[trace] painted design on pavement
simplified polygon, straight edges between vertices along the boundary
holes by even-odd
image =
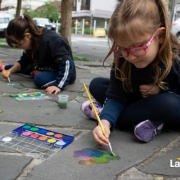
[[[120,158],[117,154],[115,157],[110,153],[101,152],[101,151],[95,149],[89,148],[85,148],[87,149],[78,150],[74,151],[74,155],[73,157],[79,160],[79,164],[86,165],[92,165],[96,163],[98,164],[102,164],[107,163],[111,160],[119,160]]]

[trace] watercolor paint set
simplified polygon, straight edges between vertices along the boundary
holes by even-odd
[[[10,152],[18,152],[23,154],[27,156],[32,156],[30,157],[46,160],[51,158],[61,150],[61,148],[55,146],[50,144],[46,144],[39,141],[33,140],[35,139],[28,138],[24,136],[20,136],[11,132],[9,132],[0,136],[0,146],[1,146],[6,149],[5,150],[7,153],[9,148],[10,150]]]
[[[20,101],[29,100],[39,100],[50,99],[52,98],[47,95],[43,93],[39,92],[28,92],[26,93],[11,94],[10,93],[10,97],[14,98],[15,99]]]
[[[54,156],[55,154],[68,145],[74,140],[74,136],[69,136],[71,135],[64,134],[47,129],[42,128],[28,124],[25,124],[15,129],[10,132],[0,135],[0,146],[10,149],[12,151],[18,152],[28,155],[26,156],[30,156],[41,159],[46,160]]]
[[[25,124],[21,126],[13,130],[12,129],[12,133],[19,134],[17,135],[22,136],[36,140],[43,143],[52,145],[58,147],[62,149],[66,147],[68,145],[74,140],[74,136],[69,136],[71,135],[64,134],[50,130],[27,124]]]

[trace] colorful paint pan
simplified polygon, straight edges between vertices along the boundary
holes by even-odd
[[[62,139],[63,135],[61,134],[55,134],[54,137],[60,139]]]
[[[37,138],[41,135],[34,133],[33,133],[29,136],[33,138]]]
[[[12,129],[12,133],[18,134],[20,136],[24,136],[29,138],[34,139],[40,142],[47,144],[47,143],[55,146],[61,148],[63,148],[70,144],[74,139],[74,136],[69,136],[71,135],[64,134],[57,132],[42,128],[35,126],[33,126],[29,124],[25,124],[21,126],[13,130]]]
[[[64,142],[66,141],[60,140],[57,142],[56,141],[56,145],[61,145],[61,146],[67,143]]]
[[[52,138],[53,139],[48,139],[47,142],[52,143],[56,142],[56,139]]]
[[[50,136],[54,135],[54,132],[52,132],[48,131],[50,132],[45,133]]]
[[[46,136],[41,136],[40,135],[39,140],[44,141],[45,141],[49,138]]]
[[[26,125],[22,127],[25,129],[30,129],[32,127],[28,125]]]
[[[22,135],[27,136],[31,135],[31,132],[25,131],[22,133]]]
[[[40,134],[44,134],[48,131],[47,130],[39,129],[38,132]]]
[[[31,127],[30,130],[34,132],[39,130],[38,129],[37,127],[36,127]]]

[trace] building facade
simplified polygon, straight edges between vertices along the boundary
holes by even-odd
[[[73,0],[72,13],[72,27],[87,28],[93,29],[100,28],[104,28],[107,30],[108,30],[109,22],[111,16],[114,10],[117,3],[117,0]]]
[[[118,1],[119,0],[72,0],[72,28],[76,28],[83,29],[81,28],[88,29],[92,30],[98,28],[104,28],[108,30],[110,18],[115,8]],[[1,5],[1,9],[3,9],[12,16],[12,18],[15,16],[17,4],[17,0],[2,0]],[[22,9],[34,10],[35,9],[45,4],[45,2],[50,1],[48,0],[22,0]],[[173,1],[178,1],[178,6],[176,6],[176,11],[180,13],[180,8],[179,2],[180,0],[164,0],[168,8],[170,2],[171,5]],[[60,1],[62,0],[57,0]]]

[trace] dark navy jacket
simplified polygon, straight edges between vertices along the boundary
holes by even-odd
[[[76,78],[76,72],[71,49],[68,42],[66,38],[50,30],[44,30],[37,53],[35,55],[35,60],[33,60],[29,55],[28,57],[28,52],[23,52],[22,56],[18,62],[20,63],[22,69],[29,67],[27,66],[31,66],[33,70],[46,71],[52,71],[56,73],[57,74],[56,79],[56,81],[52,84],[50,84],[59,87],[62,91],[66,85],[74,83],[74,82]]]
[[[100,115],[100,119],[104,119],[108,120],[111,124],[111,130],[113,130],[118,119],[124,107],[130,102],[134,102],[138,100],[143,98],[139,90],[139,85],[153,84],[153,78],[151,67],[151,65],[148,65],[147,67],[139,69],[132,65],[131,83],[132,85],[133,91],[132,93],[128,93],[124,90],[122,85],[122,81],[116,78],[115,76],[114,67],[114,63],[111,70],[110,79],[110,85],[106,94],[107,97],[103,110]],[[168,92],[172,92],[177,94],[180,95],[180,61],[176,59],[173,63],[171,70],[167,77],[163,81],[167,83],[169,88]],[[162,92],[166,92],[167,91],[162,90],[160,93]]]

